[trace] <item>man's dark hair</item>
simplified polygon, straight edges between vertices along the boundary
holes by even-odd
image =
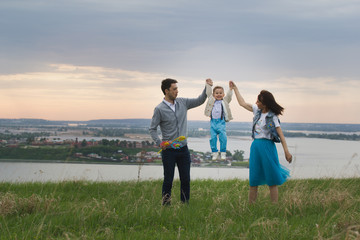
[[[168,78],[167,78],[163,80],[161,86],[161,88],[165,96],[165,90],[170,88],[171,86],[171,84],[176,83],[177,83],[177,80],[172,79]]]

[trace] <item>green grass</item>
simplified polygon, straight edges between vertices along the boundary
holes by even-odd
[[[191,182],[191,199],[188,205],[181,203],[179,199],[179,181],[174,181],[172,206],[161,207],[161,181],[125,182],[88,182],[80,181],[53,183],[0,183],[0,239],[360,239],[360,179],[324,179],[320,180],[290,180],[279,188],[279,204],[271,204],[268,188],[264,186],[259,188],[258,201],[252,205],[247,203],[248,181],[232,180],[221,181],[207,180],[196,180]]]

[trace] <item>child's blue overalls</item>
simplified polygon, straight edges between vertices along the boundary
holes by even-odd
[[[211,118],[210,127],[210,145],[212,152],[218,152],[217,143],[217,139],[219,136],[220,148],[220,152],[226,152],[227,141],[226,128],[226,124],[224,115],[224,111],[222,109],[221,118],[215,119]]]

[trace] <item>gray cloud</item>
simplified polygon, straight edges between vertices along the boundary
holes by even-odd
[[[231,78],[244,74],[253,80],[286,75],[297,76],[315,76],[358,77],[360,73],[355,63],[359,61],[360,41],[359,20],[360,4],[356,1],[266,1],[262,0],[252,1],[150,1],[141,0],[133,1],[82,1],[78,0],[52,1],[26,0],[28,1],[3,1],[0,7],[0,30],[2,34],[0,41],[0,72],[5,73],[34,70],[44,70],[48,63],[61,63],[98,66],[153,72],[160,72],[202,77],[207,74],[213,74],[218,77]]]

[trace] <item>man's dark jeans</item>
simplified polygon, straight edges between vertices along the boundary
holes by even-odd
[[[174,149],[170,148],[162,151],[162,158],[164,173],[164,178],[162,190],[163,205],[169,204],[171,199],[171,191],[174,177],[175,165],[176,164],[178,168],[181,186],[180,190],[181,200],[182,202],[187,203],[190,197],[190,170],[191,160],[189,151],[187,145],[179,149]]]

